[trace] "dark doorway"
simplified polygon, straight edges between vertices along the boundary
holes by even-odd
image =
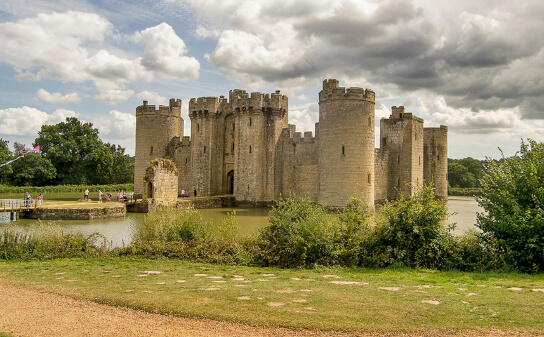
[[[234,170],[232,170],[228,172],[227,177],[227,194],[233,194],[234,190]]]
[[[152,182],[148,182],[147,189],[147,197],[148,199],[152,199],[153,197],[153,186]]]

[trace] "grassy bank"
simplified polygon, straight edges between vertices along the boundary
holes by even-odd
[[[72,192],[84,192],[87,188],[91,192],[97,192],[99,189],[103,191],[133,191],[134,187],[132,183],[127,184],[98,185],[69,185],[47,186],[38,187],[36,186],[16,186],[0,185],[0,193],[24,193],[26,190],[30,193],[36,193],[40,192],[45,193]]]
[[[63,259],[47,261],[11,262],[0,261],[0,283],[27,287],[107,304],[178,316],[207,318],[267,326],[279,326],[327,330],[366,331],[387,332],[481,330],[496,328],[502,330],[519,329],[526,331],[541,331],[544,326],[544,316],[540,315],[544,301],[544,275],[444,272],[409,269],[388,269],[374,270],[354,268],[279,269],[191,263],[177,260],[154,260],[118,257],[90,259]]]

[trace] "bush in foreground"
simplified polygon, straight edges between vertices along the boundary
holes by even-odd
[[[486,242],[495,242],[503,255],[507,264],[523,272],[539,272],[544,271],[544,144],[528,139],[528,143],[522,142],[520,151],[510,158],[505,158],[502,164],[490,161],[485,167],[484,176],[481,182],[482,196],[477,198],[478,202],[487,212],[477,214],[477,226],[483,231]]]

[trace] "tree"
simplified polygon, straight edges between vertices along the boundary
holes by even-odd
[[[476,186],[476,179],[474,175],[468,171],[467,167],[457,162],[453,162],[448,164],[448,181],[451,187],[470,188]]]
[[[13,172],[11,176],[11,183],[16,186],[43,186],[50,185],[50,181],[56,177],[56,171],[51,162],[37,153],[28,153],[22,158],[12,163],[13,168]]]
[[[131,172],[130,157],[124,154],[124,148],[107,143],[103,143],[99,138],[97,129],[93,127],[92,123],[84,123],[70,116],[66,121],[53,125],[46,125],[42,126],[34,145],[40,145],[40,150],[44,157],[52,163],[57,173],[53,184],[106,184],[132,181],[133,173]]]
[[[486,212],[477,214],[477,225],[483,232],[484,238],[496,241],[508,264],[523,272],[538,272],[544,270],[544,144],[529,139],[527,143],[522,141],[520,151],[510,158],[504,158],[502,163],[490,161],[485,165],[481,186],[482,196],[477,199]]]
[[[8,141],[4,140],[0,138],[0,164],[6,163],[7,162],[12,159],[12,155],[8,147]],[[9,164],[2,167],[0,167],[0,184],[7,184],[9,181],[9,177],[12,173],[12,168]]]
[[[107,143],[113,158],[113,166],[111,176],[111,181],[117,183],[132,183],[134,180],[134,162],[131,157],[125,154],[125,149],[118,145],[116,146],[115,144],[111,145]]]

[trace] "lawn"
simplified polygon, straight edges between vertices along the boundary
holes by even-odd
[[[263,326],[278,326],[327,330],[402,332],[427,330],[454,331],[463,330],[512,329],[533,332],[542,332],[544,325],[544,275],[445,272],[407,269],[389,269],[375,270],[346,268],[287,269],[244,267],[193,263],[176,260],[151,260],[135,258],[104,258],[100,259],[63,259],[48,261],[12,262],[0,261],[0,283],[22,286],[102,303],[179,316],[217,319]]]

